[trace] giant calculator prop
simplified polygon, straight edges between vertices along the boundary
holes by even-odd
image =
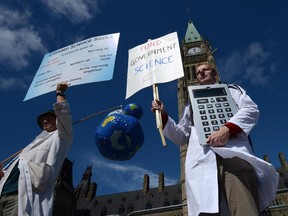
[[[211,85],[205,85],[189,86],[188,89],[193,111],[194,123],[198,134],[200,145],[207,145],[206,140],[211,133],[218,130],[236,113],[238,109],[235,102],[232,97],[229,90],[227,84],[215,84]]]

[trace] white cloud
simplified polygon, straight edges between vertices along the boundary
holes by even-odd
[[[114,193],[126,191],[141,190],[143,185],[144,174],[149,174],[150,188],[158,187],[158,183],[159,173],[155,173],[152,171],[142,168],[142,167],[125,164],[122,165],[118,163],[108,162],[94,156],[91,156],[90,163],[93,163],[93,168],[95,172],[96,177],[92,178],[102,187],[106,187],[114,190],[116,192]],[[165,180],[165,185],[171,185],[176,184],[178,179],[170,178],[164,175]]]
[[[33,26],[29,25],[28,21],[30,14],[26,12],[22,14],[17,11],[12,11],[7,8],[0,7],[0,39],[1,43],[0,56],[0,62],[5,64],[18,71],[25,67],[29,64],[29,58],[33,52],[44,52],[45,48],[38,33],[33,29]]]
[[[219,60],[218,67],[220,75],[221,80],[225,82],[232,82],[236,83],[249,82],[254,86],[265,85],[269,81],[269,77],[274,73],[275,69],[275,64],[273,60],[272,56],[270,52],[264,50],[260,43],[256,42],[252,42],[245,50],[238,50],[233,52],[227,57]]]
[[[88,0],[51,0],[47,1],[45,0],[41,0],[41,2],[49,7],[54,13],[63,15],[64,16],[72,22],[75,23],[79,23],[83,21],[88,20],[92,18],[94,13],[98,11],[98,4],[99,0],[98,1]]]
[[[12,78],[8,78],[0,77],[0,90],[5,90],[13,88],[15,88],[16,85],[17,87],[18,88],[25,89],[27,88],[26,83],[22,80],[24,79]]]
[[[7,26],[7,28],[14,28],[18,26],[22,26],[27,23],[30,16],[30,13],[27,11],[20,13],[17,11],[13,11],[7,8],[2,6],[1,8],[0,6],[0,25],[3,26]]]
[[[0,7],[0,39],[1,43],[0,56],[0,63],[4,65],[6,69],[2,72],[2,76],[0,78],[1,90],[9,89],[13,86],[19,88],[27,88],[22,75],[18,77],[20,78],[15,77],[15,73],[12,74],[7,72],[9,68],[11,71],[18,72],[30,64],[29,59],[33,53],[45,52],[45,48],[38,33],[34,30],[33,26],[29,24],[30,14],[28,11],[21,12],[17,11],[13,11],[5,7]]]
[[[0,30],[0,41],[4,43],[1,45],[0,56],[0,61],[5,62],[9,64],[17,70],[19,70],[29,65],[29,58],[32,52],[41,52],[45,49],[41,42],[41,39],[36,32],[32,29],[27,27],[19,29],[10,29],[1,27]]]

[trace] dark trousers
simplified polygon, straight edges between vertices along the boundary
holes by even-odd
[[[17,193],[15,194],[5,195],[1,196],[0,201],[0,216],[17,216],[18,214],[18,195]]]

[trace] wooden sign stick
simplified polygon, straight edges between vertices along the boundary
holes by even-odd
[[[159,131],[163,146],[165,147],[167,146],[166,141],[164,136],[162,127],[163,127],[161,114],[159,110],[156,110],[155,113],[156,117],[156,121],[157,127]],[[159,100],[159,97],[158,88],[157,84],[153,84],[153,94],[154,100]]]

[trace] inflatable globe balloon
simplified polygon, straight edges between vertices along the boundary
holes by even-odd
[[[138,119],[133,116],[126,114],[126,111],[120,111],[118,112],[113,112],[107,115],[107,116],[99,125],[96,129],[95,136],[95,141],[99,151],[103,157],[107,158],[107,159],[123,161],[128,160],[134,156],[136,152],[140,149],[144,141],[144,136],[141,125],[138,121]],[[140,117],[139,110],[136,115],[136,116]],[[140,107],[142,112],[141,106],[138,107]]]
[[[142,117],[143,113],[142,108],[139,104],[135,103],[131,103],[131,104],[126,105],[123,110],[124,110],[124,113],[128,115],[130,115],[134,117],[139,120]]]

